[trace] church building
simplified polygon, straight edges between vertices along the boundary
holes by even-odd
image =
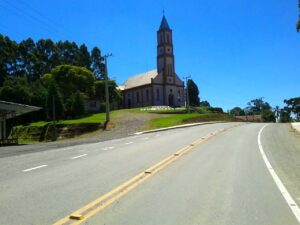
[[[184,88],[184,84],[175,71],[175,67],[172,32],[164,15],[157,33],[157,69],[152,70],[129,78],[123,85],[118,87],[122,91],[123,99],[122,104],[124,108],[130,108],[148,106],[166,106],[177,107],[185,105]]]

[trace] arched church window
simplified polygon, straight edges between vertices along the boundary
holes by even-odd
[[[160,38],[160,42],[162,45],[163,41],[163,35],[161,33]]]
[[[169,34],[167,34],[167,43],[170,43],[169,38]]]
[[[159,101],[160,99],[160,94],[159,89],[156,89],[156,100]]]

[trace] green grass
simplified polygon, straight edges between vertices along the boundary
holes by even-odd
[[[213,113],[207,114],[202,114],[192,113],[190,114],[181,114],[173,115],[165,117],[152,119],[146,127],[146,129],[152,129],[163,128],[171,126],[182,125],[182,124],[198,122],[219,121],[231,121],[231,118],[226,114],[211,114]]]
[[[64,120],[57,121],[59,122],[56,124],[67,125],[85,124],[89,124],[102,123],[105,121],[105,113],[99,113],[97,114],[93,114],[89,116],[82,118],[78,119]]]

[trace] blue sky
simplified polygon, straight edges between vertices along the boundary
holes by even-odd
[[[159,26],[164,8],[169,25],[173,30],[173,35],[176,73],[181,77],[190,75],[199,87],[201,100],[208,100],[212,105],[222,107],[226,110],[238,106],[245,107],[249,100],[259,97],[263,97],[273,106],[278,105],[283,107],[283,99],[300,96],[300,33],[296,33],[296,24],[298,16],[297,0],[284,1],[280,0],[208,0],[161,0],[55,0],[0,0],[0,32],[18,41],[31,37],[35,40],[42,38],[50,38],[55,41],[62,40],[74,41],[79,44],[85,43],[90,49],[94,46],[100,47],[103,53],[113,53],[114,56],[109,59],[109,73],[120,85],[130,76],[156,68],[156,32]]]

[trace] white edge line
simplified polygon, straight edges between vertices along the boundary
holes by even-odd
[[[126,145],[133,144],[135,142],[128,142],[126,143],[124,144]]]
[[[47,165],[42,165],[35,167],[23,170],[21,171],[26,172],[27,172],[38,169],[49,166]]]
[[[260,152],[268,170],[281,193],[291,210],[294,214],[299,224],[300,222],[300,211],[299,207],[293,199],[280,179],[272,167],[263,149],[261,142],[261,134],[263,130],[268,124],[265,124],[260,130],[258,134],[258,144]]]
[[[87,154],[83,154],[81,155],[75,156],[70,159],[76,159],[87,156]]]

